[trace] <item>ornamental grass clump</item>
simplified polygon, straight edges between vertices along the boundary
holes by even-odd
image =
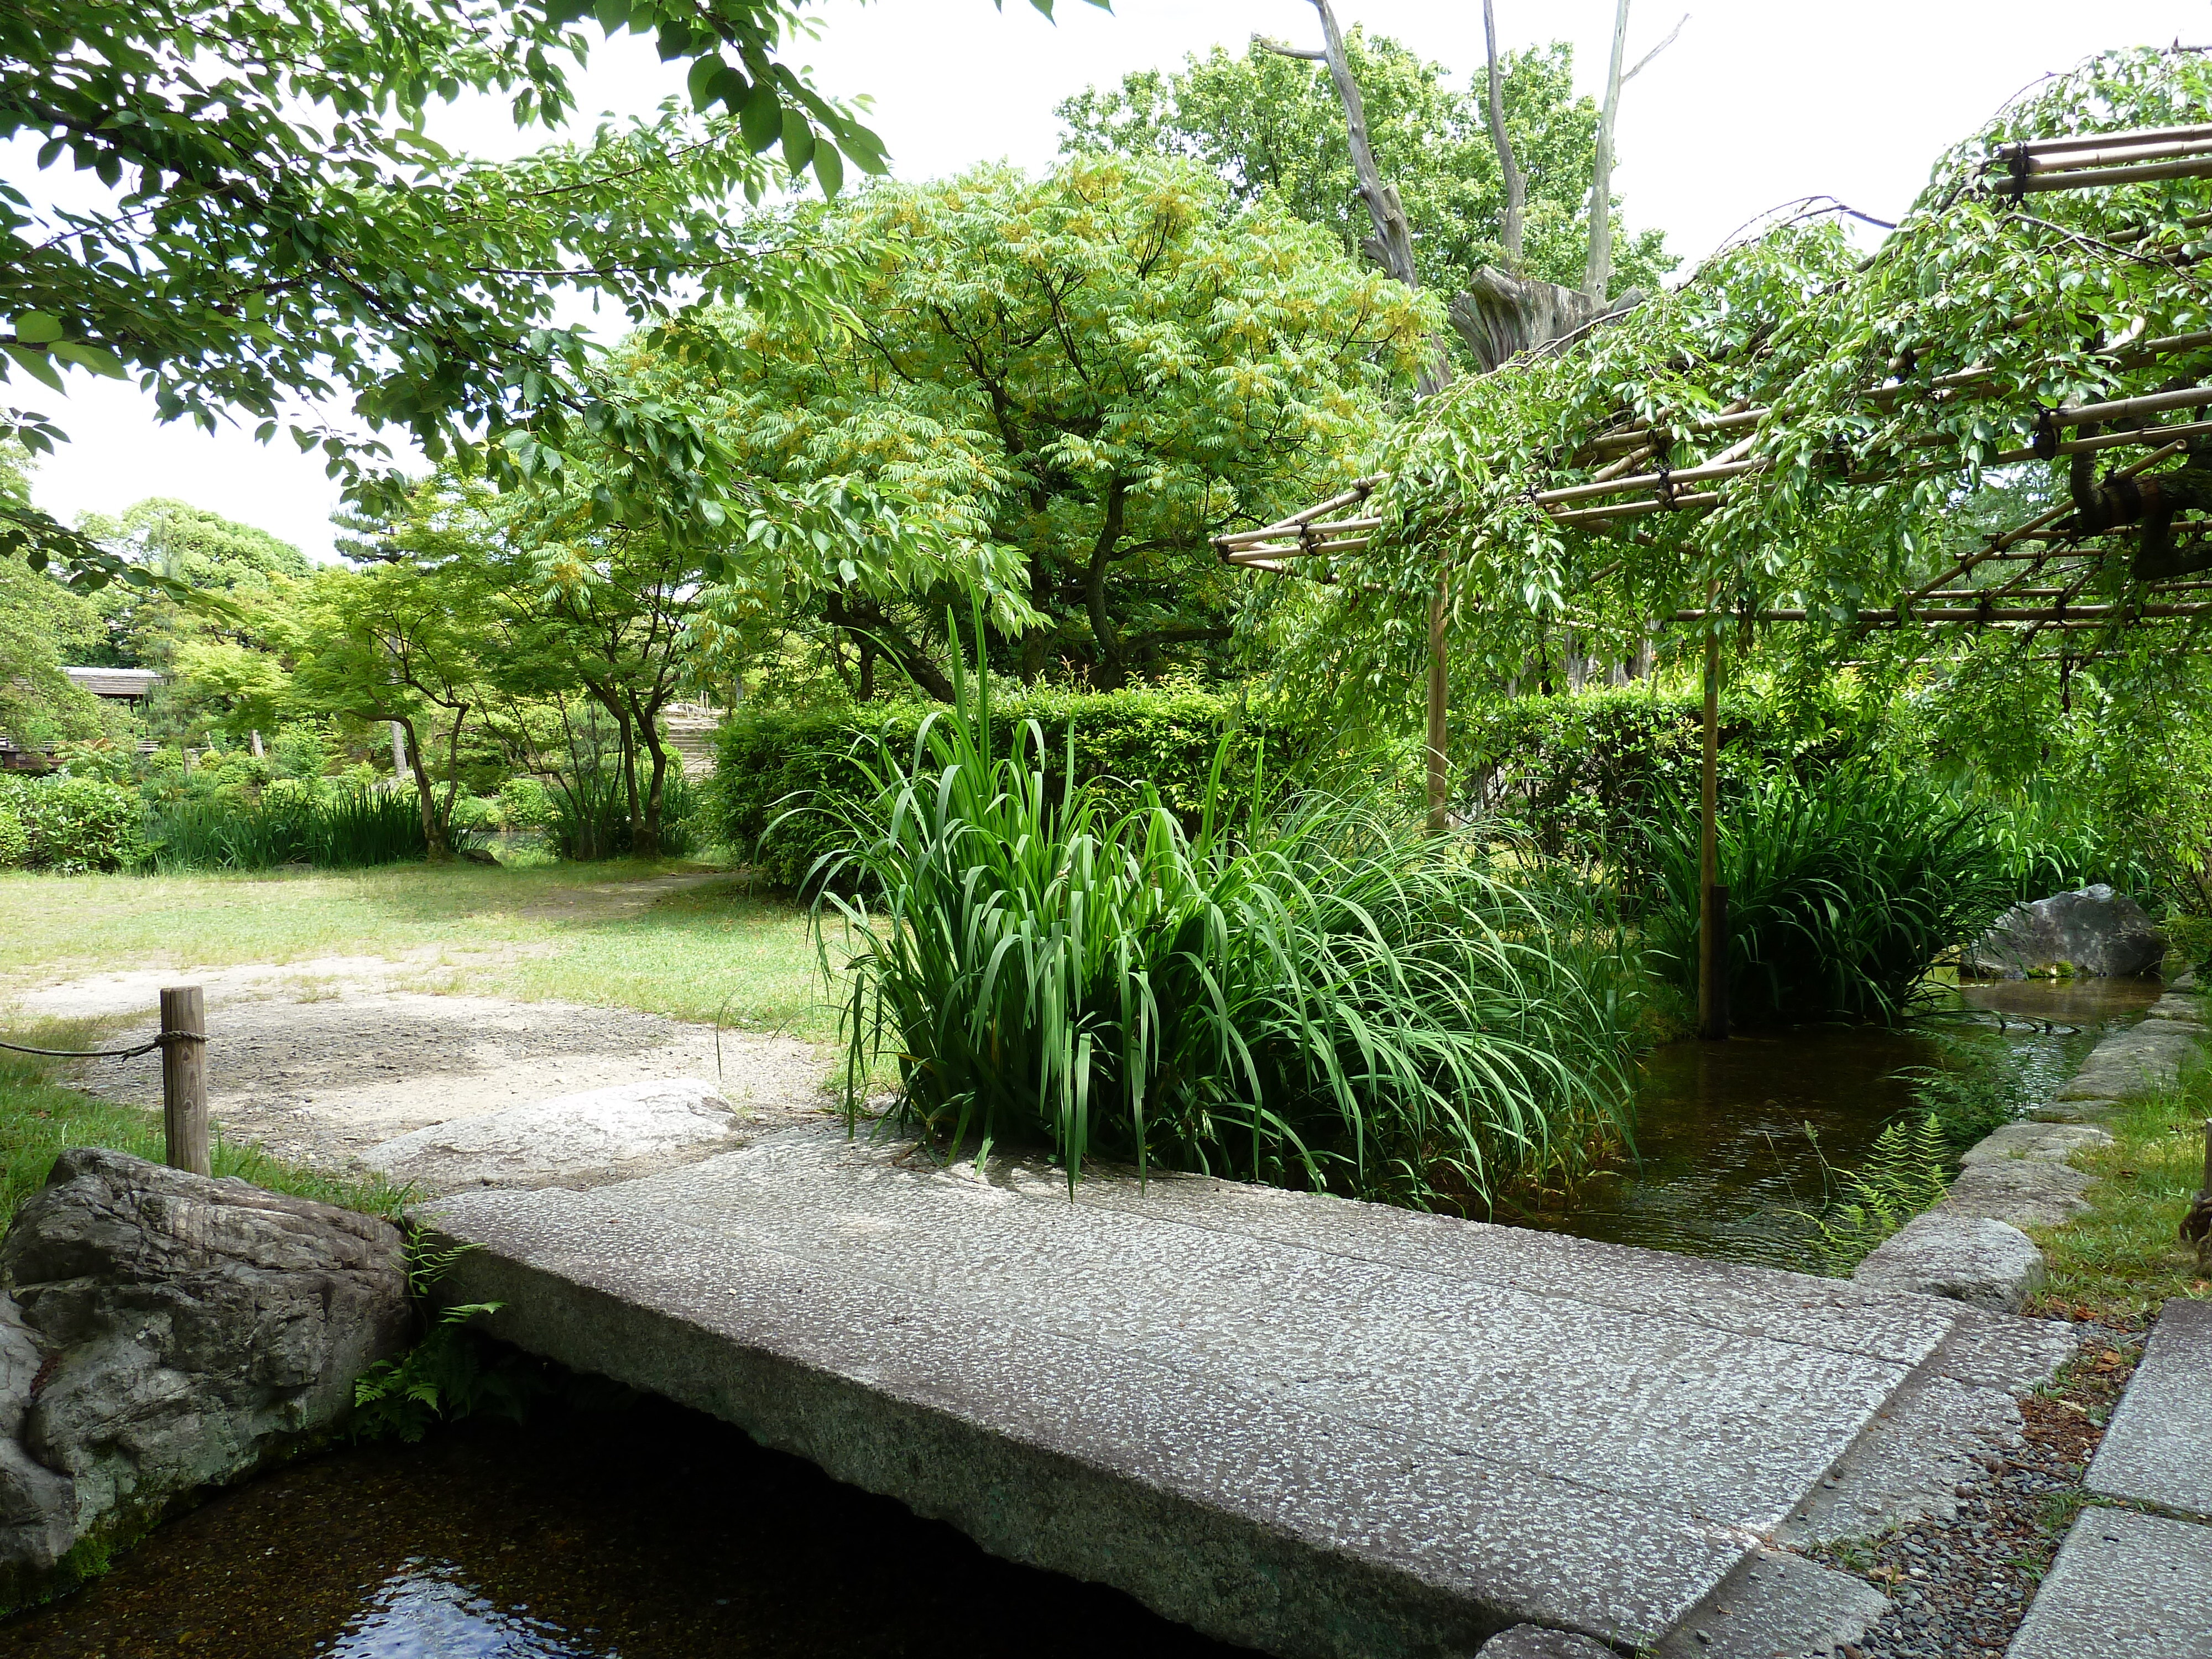
[[[1508,1182],[1573,1170],[1593,1146],[1626,1138],[1625,1012],[1617,995],[1594,992],[1589,961],[1602,946],[1566,927],[1561,903],[1505,884],[1477,836],[1414,836],[1384,807],[1316,789],[1231,801],[1217,761],[1193,832],[1144,785],[1047,787],[1046,734],[1036,722],[1015,728],[1008,753],[991,752],[988,680],[924,725],[904,755],[884,739],[861,758],[876,792],[872,805],[839,807],[848,844],[817,865],[813,921],[826,969],[839,921],[847,931],[848,1109],[854,1113],[878,1062],[895,1065],[900,1092],[889,1120],[948,1156],[1013,1143],[1046,1147],[1073,1185],[1086,1159],[1160,1165],[1412,1204],[1488,1206]]]
[[[1732,1018],[1747,1026],[1832,1018],[1895,1023],[1911,1011],[1937,958],[1978,937],[2010,902],[2014,884],[1986,815],[1931,787],[1851,764],[1827,769],[1808,783],[1784,770],[1767,774],[1723,804],[1718,823],[1720,881],[1729,888],[1728,992]],[[1698,806],[1686,799],[1645,827],[1661,893],[1648,925],[1653,964],[1687,988],[1695,988],[1700,858]]]

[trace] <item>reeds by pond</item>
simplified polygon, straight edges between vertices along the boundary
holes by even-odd
[[[1162,1165],[1407,1203],[1485,1206],[1515,1179],[1558,1172],[1597,1140],[1626,1136],[1626,1008],[1600,986],[1601,945],[1576,927],[1565,889],[1509,884],[1478,833],[1422,836],[1380,800],[1310,789],[1231,800],[1216,765],[1194,834],[1139,780],[1133,807],[1097,787],[1048,787],[1044,730],[1018,728],[1009,753],[991,752],[986,679],[923,726],[905,754],[882,742],[865,761],[878,793],[811,877],[818,946],[849,978],[844,1015],[853,1110],[880,1060],[896,1066],[900,1091],[894,1119],[946,1153],[982,1154],[1003,1141],[1046,1146],[1074,1182],[1086,1159]]]
[[[416,799],[410,792],[343,789],[324,794],[270,790],[255,802],[221,799],[178,803],[157,813],[148,830],[155,867],[164,872],[203,869],[263,870],[293,862],[327,868],[358,868],[425,859],[428,845]]]
[[[1733,1018],[1750,1025],[1840,1018],[1894,1022],[1904,1016],[1937,957],[1978,936],[2010,902],[2017,883],[1987,814],[1929,786],[1854,764],[1826,770],[1808,783],[1783,770],[1765,775],[1723,804],[1719,821],[1720,880],[1729,889],[1729,995]],[[1645,826],[1660,894],[1647,924],[1655,969],[1694,987],[1699,880],[1699,831],[1696,804],[1686,799]]]

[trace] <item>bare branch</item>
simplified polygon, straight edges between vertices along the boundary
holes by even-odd
[[[1690,18],[1691,14],[1686,13],[1671,32],[1632,68],[1622,76],[1621,82],[1624,86],[1674,43]]]
[[[1249,39],[1252,48],[1286,58],[1310,61],[1326,61],[1327,54],[1323,51],[1298,49],[1255,32]]]
[[[1489,127],[1500,166],[1504,197],[1501,242],[1508,264],[1517,272],[1522,257],[1525,181],[1516,159],[1504,120],[1502,82],[1492,0],[1483,0],[1483,14],[1487,55],[1487,106]]]

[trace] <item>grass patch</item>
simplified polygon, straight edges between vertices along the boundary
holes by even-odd
[[[562,1000],[785,1030],[809,1040],[833,1036],[836,1024],[800,909],[776,899],[749,896],[740,878],[666,895],[647,908],[612,911],[597,890],[668,873],[707,873],[702,866],[665,860],[512,869],[468,865],[392,866],[371,870],[158,876],[0,874],[0,989],[134,968],[205,968],[363,955],[404,963],[404,975],[425,989]]]
[[[0,1050],[0,1228],[4,1226],[24,1200],[45,1185],[56,1158],[68,1148],[92,1146],[111,1148],[158,1162],[165,1156],[161,1114],[152,1109],[99,1098],[61,1080],[66,1073],[97,1066],[100,1062],[50,1060]],[[273,1158],[256,1146],[237,1146],[217,1138],[212,1150],[215,1175],[240,1177],[262,1188],[396,1218],[410,1194],[382,1180],[351,1181]],[[112,1046],[115,1021],[47,1021],[7,1030],[5,1040],[44,1048],[93,1048]]]
[[[2119,1328],[2139,1328],[2165,1300],[2212,1296],[2212,1284],[2199,1274],[2194,1249],[2180,1241],[2177,1231],[2204,1177],[2204,1121],[2212,1115],[2212,1066],[2200,1064],[2185,1070],[2175,1085],[2130,1099],[2104,1127],[2114,1137],[2112,1145],[2076,1155],[2075,1164],[2097,1177],[2085,1195],[2093,1210],[2063,1226],[2035,1231],[2047,1262],[2048,1281],[2032,1310],[2047,1315],[2096,1319]]]

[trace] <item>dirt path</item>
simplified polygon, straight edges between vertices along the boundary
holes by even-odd
[[[144,1015],[118,1035],[123,1043],[144,1040],[158,1029],[151,1013],[162,984],[201,983],[208,998],[210,1105],[219,1132],[233,1140],[260,1142],[279,1157],[349,1170],[369,1146],[410,1131],[608,1085],[693,1078],[717,1085],[748,1127],[775,1128],[823,1111],[828,1059],[811,1045],[788,1037],[714,1028],[638,1012],[477,995],[438,995],[407,988],[428,968],[453,960],[451,950],[434,949],[386,957],[335,957],[197,970],[167,968],[108,973],[17,993],[9,1002],[28,1018]],[[727,878],[684,875],[575,890],[547,907],[550,915],[593,917],[638,911],[669,895]],[[161,1096],[158,1054],[104,1065],[84,1082],[112,1098],[157,1106]]]

